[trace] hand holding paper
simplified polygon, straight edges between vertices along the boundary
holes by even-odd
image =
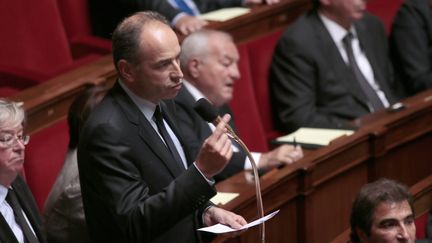
[[[249,223],[245,225],[239,229],[235,229],[231,228],[228,226],[220,224],[216,224],[212,226],[198,229],[199,231],[203,231],[217,234],[228,233],[242,230],[255,226],[264,222],[268,220],[278,213],[280,211],[278,210],[274,212],[256,220]]]

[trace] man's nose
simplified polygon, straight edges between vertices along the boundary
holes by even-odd
[[[240,72],[238,68],[238,64],[234,64],[236,65],[232,65],[231,70],[231,75],[233,79],[237,80],[241,78],[241,76]]]
[[[409,234],[408,230],[406,226],[402,224],[402,225],[399,229],[397,236],[398,240],[404,240],[401,242],[405,242],[405,240],[409,239]]]
[[[174,78],[180,79],[183,78],[183,73],[180,67],[180,64],[178,60],[174,60],[173,63],[173,69],[171,73],[171,77]]]

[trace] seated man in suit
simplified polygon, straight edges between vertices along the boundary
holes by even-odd
[[[264,2],[268,4],[273,4],[279,2],[279,0],[218,0],[214,1],[202,0],[134,0],[131,1],[119,0],[104,1],[106,0],[90,0],[89,2],[93,32],[97,35],[108,38],[110,38],[113,30],[117,23],[127,16],[137,11],[148,10],[156,11],[165,16],[176,30],[185,35],[197,30],[208,24],[205,20],[198,18],[196,15],[218,9],[237,6],[262,4]]]
[[[22,243],[27,242],[34,243],[46,241],[38,209],[35,201],[28,187],[20,175],[23,169],[25,145],[29,143],[29,136],[24,134],[24,126],[25,116],[23,108],[20,104],[6,100],[0,98],[0,242],[17,242]]]
[[[396,16],[392,26],[392,30],[390,38],[390,48],[393,61],[395,65],[395,69],[408,95],[413,95],[421,91],[432,88],[432,1],[424,0],[406,0],[401,7]]]
[[[233,83],[241,77],[237,65],[239,58],[239,53],[230,35],[224,32],[212,30],[202,30],[193,33],[183,40],[182,45],[182,50],[180,56],[180,63],[184,76],[184,85],[175,99],[177,107],[176,114],[180,123],[179,125],[184,134],[186,141],[192,148],[193,153],[197,154],[203,142],[212,132],[214,125],[203,120],[193,109],[195,102],[199,99],[203,97],[207,99],[222,113],[231,113],[228,104],[232,98],[233,92]],[[267,153],[254,153],[254,159],[257,163],[258,168],[265,169],[270,169],[279,165],[292,163],[303,157],[302,149],[298,146],[294,147],[290,145],[283,145]],[[229,165],[215,179],[222,180],[244,169],[251,169],[250,161],[246,160],[246,155],[238,144],[234,144],[234,154]]]
[[[350,221],[351,225],[351,242],[356,243],[400,242],[413,243],[415,240],[416,227],[414,221],[414,215],[413,200],[407,187],[395,181],[386,179],[380,179],[380,180],[367,184],[362,187],[357,195],[352,207],[351,217]]]
[[[294,23],[286,29],[276,47],[271,65],[269,81],[274,120],[276,128],[285,132],[291,132],[301,127],[313,127],[342,128],[353,127],[351,120],[389,106],[394,100],[392,89],[393,81],[392,68],[388,58],[387,41],[383,25],[377,18],[365,12],[366,0],[314,0],[314,9],[302,16]]]
[[[191,158],[187,145],[179,134],[178,129],[168,107],[174,105],[172,100],[177,94],[182,85],[183,76],[178,61],[180,46],[176,35],[164,17],[154,12],[139,12],[123,20],[113,33],[113,57],[115,66],[119,74],[118,80],[100,103],[95,108],[88,118],[81,133],[78,148],[78,165],[85,215],[90,237],[94,242],[166,242],[188,243],[200,242],[201,235],[196,230],[200,227],[221,223],[237,229],[246,223],[243,217],[212,205],[208,200],[216,194],[213,177],[225,167],[232,155],[231,143],[224,131],[230,116],[226,114],[210,137],[206,140],[197,156]]]

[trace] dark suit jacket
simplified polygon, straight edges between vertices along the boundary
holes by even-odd
[[[406,0],[397,14],[393,23],[390,39],[390,48],[396,72],[408,94],[412,95],[423,90],[432,89],[432,8],[429,4],[429,0]]]
[[[174,160],[169,151],[149,122],[121,87],[117,83],[91,114],[82,132],[78,149],[78,162],[85,215],[91,238],[95,242],[198,242],[197,228],[202,215],[202,210],[209,205],[208,200],[215,195],[215,191],[193,165],[186,170]],[[166,120],[182,142],[165,103],[160,103],[164,110]],[[185,149],[186,155],[189,150]]]
[[[287,132],[293,131],[300,127],[328,127],[339,128],[348,126],[349,121],[369,113],[366,98],[350,69],[345,63],[329,33],[315,11],[312,11],[302,16],[293,24],[286,29],[276,47],[271,66],[269,79],[272,105],[275,124],[277,129]],[[382,23],[375,17],[365,13],[365,17],[356,22],[355,26],[360,43],[373,69],[375,78],[391,103],[393,99],[389,81],[392,82],[392,70],[387,51],[387,41]]]
[[[102,0],[89,0],[89,4],[91,20],[93,32],[96,35],[107,38],[111,38],[111,34],[119,22],[126,17],[138,11],[151,10],[159,12],[166,17],[171,22],[181,11],[175,8],[165,0],[108,0],[110,1]],[[194,0],[195,4],[202,14],[203,13],[222,8],[237,6],[241,6],[243,2],[242,0]]]
[[[195,100],[188,90],[183,86],[179,92],[175,99],[176,107],[177,108],[175,114],[178,121],[178,124],[183,135],[185,143],[190,147],[194,158],[195,158],[199,151],[204,140],[210,136],[212,132],[207,122],[202,119],[194,110]],[[238,144],[239,152],[234,153],[230,162],[221,173],[214,177],[216,181],[219,181],[225,179],[238,172],[244,170],[244,166],[246,155]],[[220,107],[219,112],[221,115],[227,113],[231,114],[230,108],[227,105]],[[233,119],[232,118],[229,125],[235,129],[235,128]]]
[[[12,184],[12,188],[13,188],[17,196],[21,206],[40,242],[42,243],[47,242],[45,237],[45,233],[37,206],[32,194],[28,187],[20,175],[15,180]],[[0,214],[0,243],[11,243],[18,242],[15,236],[9,226]]]

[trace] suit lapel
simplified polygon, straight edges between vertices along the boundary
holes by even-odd
[[[31,194],[31,192],[30,192],[25,184],[24,180],[19,176],[17,176],[16,180],[12,183],[12,187],[16,193],[16,195],[21,206],[31,226],[40,242],[43,242],[43,238],[42,233],[40,228],[41,222],[40,222],[38,213],[39,213],[37,208],[31,206],[30,202],[35,200],[32,199],[34,198],[30,198]]]
[[[343,84],[346,88],[360,104],[364,105],[367,110],[368,108],[366,101],[366,97],[362,91],[360,86],[355,78],[353,73],[350,68],[345,62],[342,57],[339,50],[333,40],[330,34],[316,13],[312,17],[313,24],[318,41],[319,49],[323,51],[324,55],[322,56],[327,57],[327,62],[333,64],[332,68],[334,74],[338,76],[337,79],[342,81],[341,84]]]
[[[139,109],[126,93],[120,86],[117,82],[112,90],[113,98],[117,101],[121,108],[124,112],[127,118],[132,124],[136,126],[138,130],[138,134],[143,141],[150,149],[160,160],[172,175],[174,178],[180,175],[183,171],[182,167],[174,160],[170,152],[150,123],[141,112]]]

